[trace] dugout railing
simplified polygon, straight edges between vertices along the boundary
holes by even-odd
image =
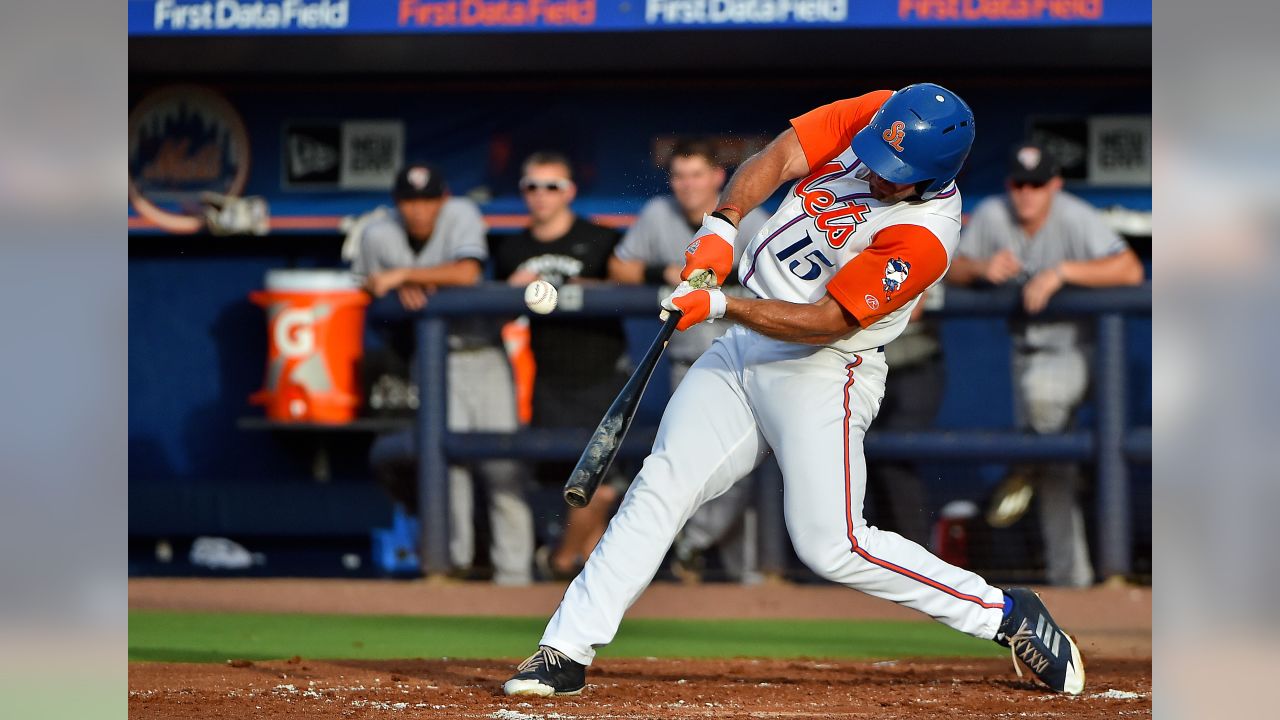
[[[1099,566],[1102,577],[1129,575],[1132,568],[1132,514],[1128,464],[1151,462],[1151,428],[1127,425],[1126,317],[1151,316],[1150,282],[1134,287],[1102,289],[1062,289],[1039,317],[1093,317],[1096,327],[1091,388],[1097,416],[1091,429],[1041,435],[1013,430],[946,430],[911,432],[876,431],[867,435],[865,449],[868,459],[948,460],[1004,462],[1029,461],[1074,461],[1095,463]],[[418,461],[420,537],[422,571],[428,575],[449,571],[449,533],[448,462],[494,458],[534,460],[577,460],[593,429],[526,429],[513,433],[455,433],[447,430],[446,393],[429,391],[447,386],[447,330],[450,317],[482,315],[512,317],[526,313],[522,289],[493,284],[475,288],[440,290],[420,313],[406,313],[397,302],[378,302],[370,307],[369,322],[415,322],[418,380],[422,390],[414,435]],[[587,286],[571,285],[562,288],[556,314],[586,316],[653,316],[662,291],[655,287]],[[938,317],[1012,317],[1022,312],[1020,288],[974,289],[947,288],[945,306],[931,312]],[[620,452],[620,457],[644,457],[651,447],[656,427],[633,427]],[[783,544],[781,525],[761,523],[762,558]],[[759,493],[761,502],[779,502],[776,493]],[[761,508],[761,519],[774,515]]]

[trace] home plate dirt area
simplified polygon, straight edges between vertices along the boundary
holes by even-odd
[[[1089,666],[1089,688],[1076,699],[1052,694],[1027,681],[1018,681],[1008,661],[984,660],[849,662],[834,661],[613,659],[599,662],[586,691],[581,696],[545,699],[505,697],[497,689],[510,673],[513,661],[311,661],[300,659],[229,666],[145,663],[130,666],[130,718],[491,718],[497,720],[596,718],[931,718],[1054,717],[1091,718],[1151,715],[1151,674],[1149,661],[1122,659],[1093,661]]]

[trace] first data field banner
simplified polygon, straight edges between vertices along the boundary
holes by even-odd
[[[820,28],[883,28],[1109,26],[1150,26],[1153,15],[1149,0],[377,0],[129,0],[129,36],[430,33],[453,32],[643,31],[652,30]]]

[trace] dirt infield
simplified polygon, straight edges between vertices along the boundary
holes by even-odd
[[[497,690],[511,670],[511,661],[422,661],[324,662],[297,659],[235,666],[136,663],[129,670],[129,717],[155,720],[259,717],[283,720],[325,718],[485,718],[495,720],[568,720],[572,718],[922,718],[942,715],[955,718],[1042,717],[1094,718],[1151,715],[1151,663],[1138,660],[1104,660],[1090,662],[1087,692],[1076,698],[1053,695],[1015,676],[1008,660],[903,661],[876,663],[780,660],[681,661],[608,659],[596,664],[584,695],[567,698],[506,698]]]
[[[509,699],[497,693],[517,660],[455,660],[318,661],[303,658],[222,665],[131,663],[129,669],[129,714],[131,718],[466,718],[501,720],[569,720],[573,718],[772,718],[1073,717],[1149,716],[1151,712],[1151,590],[1124,587],[1042,592],[1057,619],[1076,636],[1085,654],[1089,676],[1086,692],[1078,699],[1052,695],[1028,680],[1018,680],[1010,660],[964,659],[859,662],[840,660],[714,660],[602,659],[591,669],[589,689],[579,698]],[[478,584],[439,585],[423,582],[277,580],[134,580],[130,582],[130,609],[449,615],[543,615],[552,612],[564,586],[546,585],[515,589]],[[658,584],[648,589],[628,617],[739,618],[846,618],[932,621],[912,611],[842,588],[827,586],[682,586]]]

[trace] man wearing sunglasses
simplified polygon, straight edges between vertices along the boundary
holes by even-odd
[[[1091,205],[1064,190],[1057,160],[1040,144],[1023,143],[1012,148],[1004,195],[989,198],[978,205],[965,227],[947,279],[957,285],[1021,283],[1024,309],[1031,317],[1041,312],[1055,293],[1066,284],[1099,287],[1139,284],[1145,275],[1140,260]],[[1017,320],[1012,323],[1015,404],[1018,427],[1040,433],[1057,433],[1069,427],[1088,385],[1089,327],[1076,320],[1035,321]],[[1045,548],[1047,581],[1053,585],[1084,587],[1094,582],[1083,516],[1076,496],[1082,480],[1078,467],[1068,463],[1016,468],[996,492],[993,505],[1010,523],[1025,510],[1032,489],[1040,496],[1039,513]],[[1001,500],[1020,498],[1014,511]]]
[[[567,284],[602,282],[607,278],[607,263],[618,241],[618,233],[577,216],[571,208],[577,189],[568,159],[557,152],[537,152],[525,160],[519,190],[529,212],[530,226],[518,235],[504,239],[495,249],[495,276],[521,288],[540,278],[560,288]],[[554,314],[530,317],[530,344],[537,368],[533,394],[533,427],[594,428],[628,377],[625,335],[619,318],[568,318]],[[539,548],[534,558],[542,574],[555,578],[574,575],[603,533],[609,513],[625,481],[616,470],[586,508],[570,509],[559,546]],[[559,487],[573,470],[573,462],[540,462],[537,473],[542,482]]]
[[[1032,590],[996,588],[974,573],[952,565],[900,535],[868,525],[862,514],[866,477],[863,437],[878,412],[889,371],[882,348],[900,335],[923,291],[942,280],[959,237],[961,201],[956,180],[976,134],[973,112],[956,94],[933,83],[920,83],[896,91],[880,90],[824,105],[799,116],[764,149],[741,164],[687,250],[681,285],[660,304],[680,316],[677,329],[724,317],[737,323],[697,360],[668,403],[652,450],[595,552],[567,590],[535,651],[504,686],[506,694],[560,695],[581,693],[597,649],[612,641],[626,611],[648,585],[681,525],[699,505],[725,492],[773,451],[783,471],[785,523],[798,557],[822,578],[917,610],[960,632],[1002,643],[1053,690],[1079,695],[1086,679],[1079,651]],[[788,188],[777,211],[753,238],[738,238],[737,223],[781,187]],[[687,280],[728,277],[735,263],[742,283],[755,297],[737,297]]]

